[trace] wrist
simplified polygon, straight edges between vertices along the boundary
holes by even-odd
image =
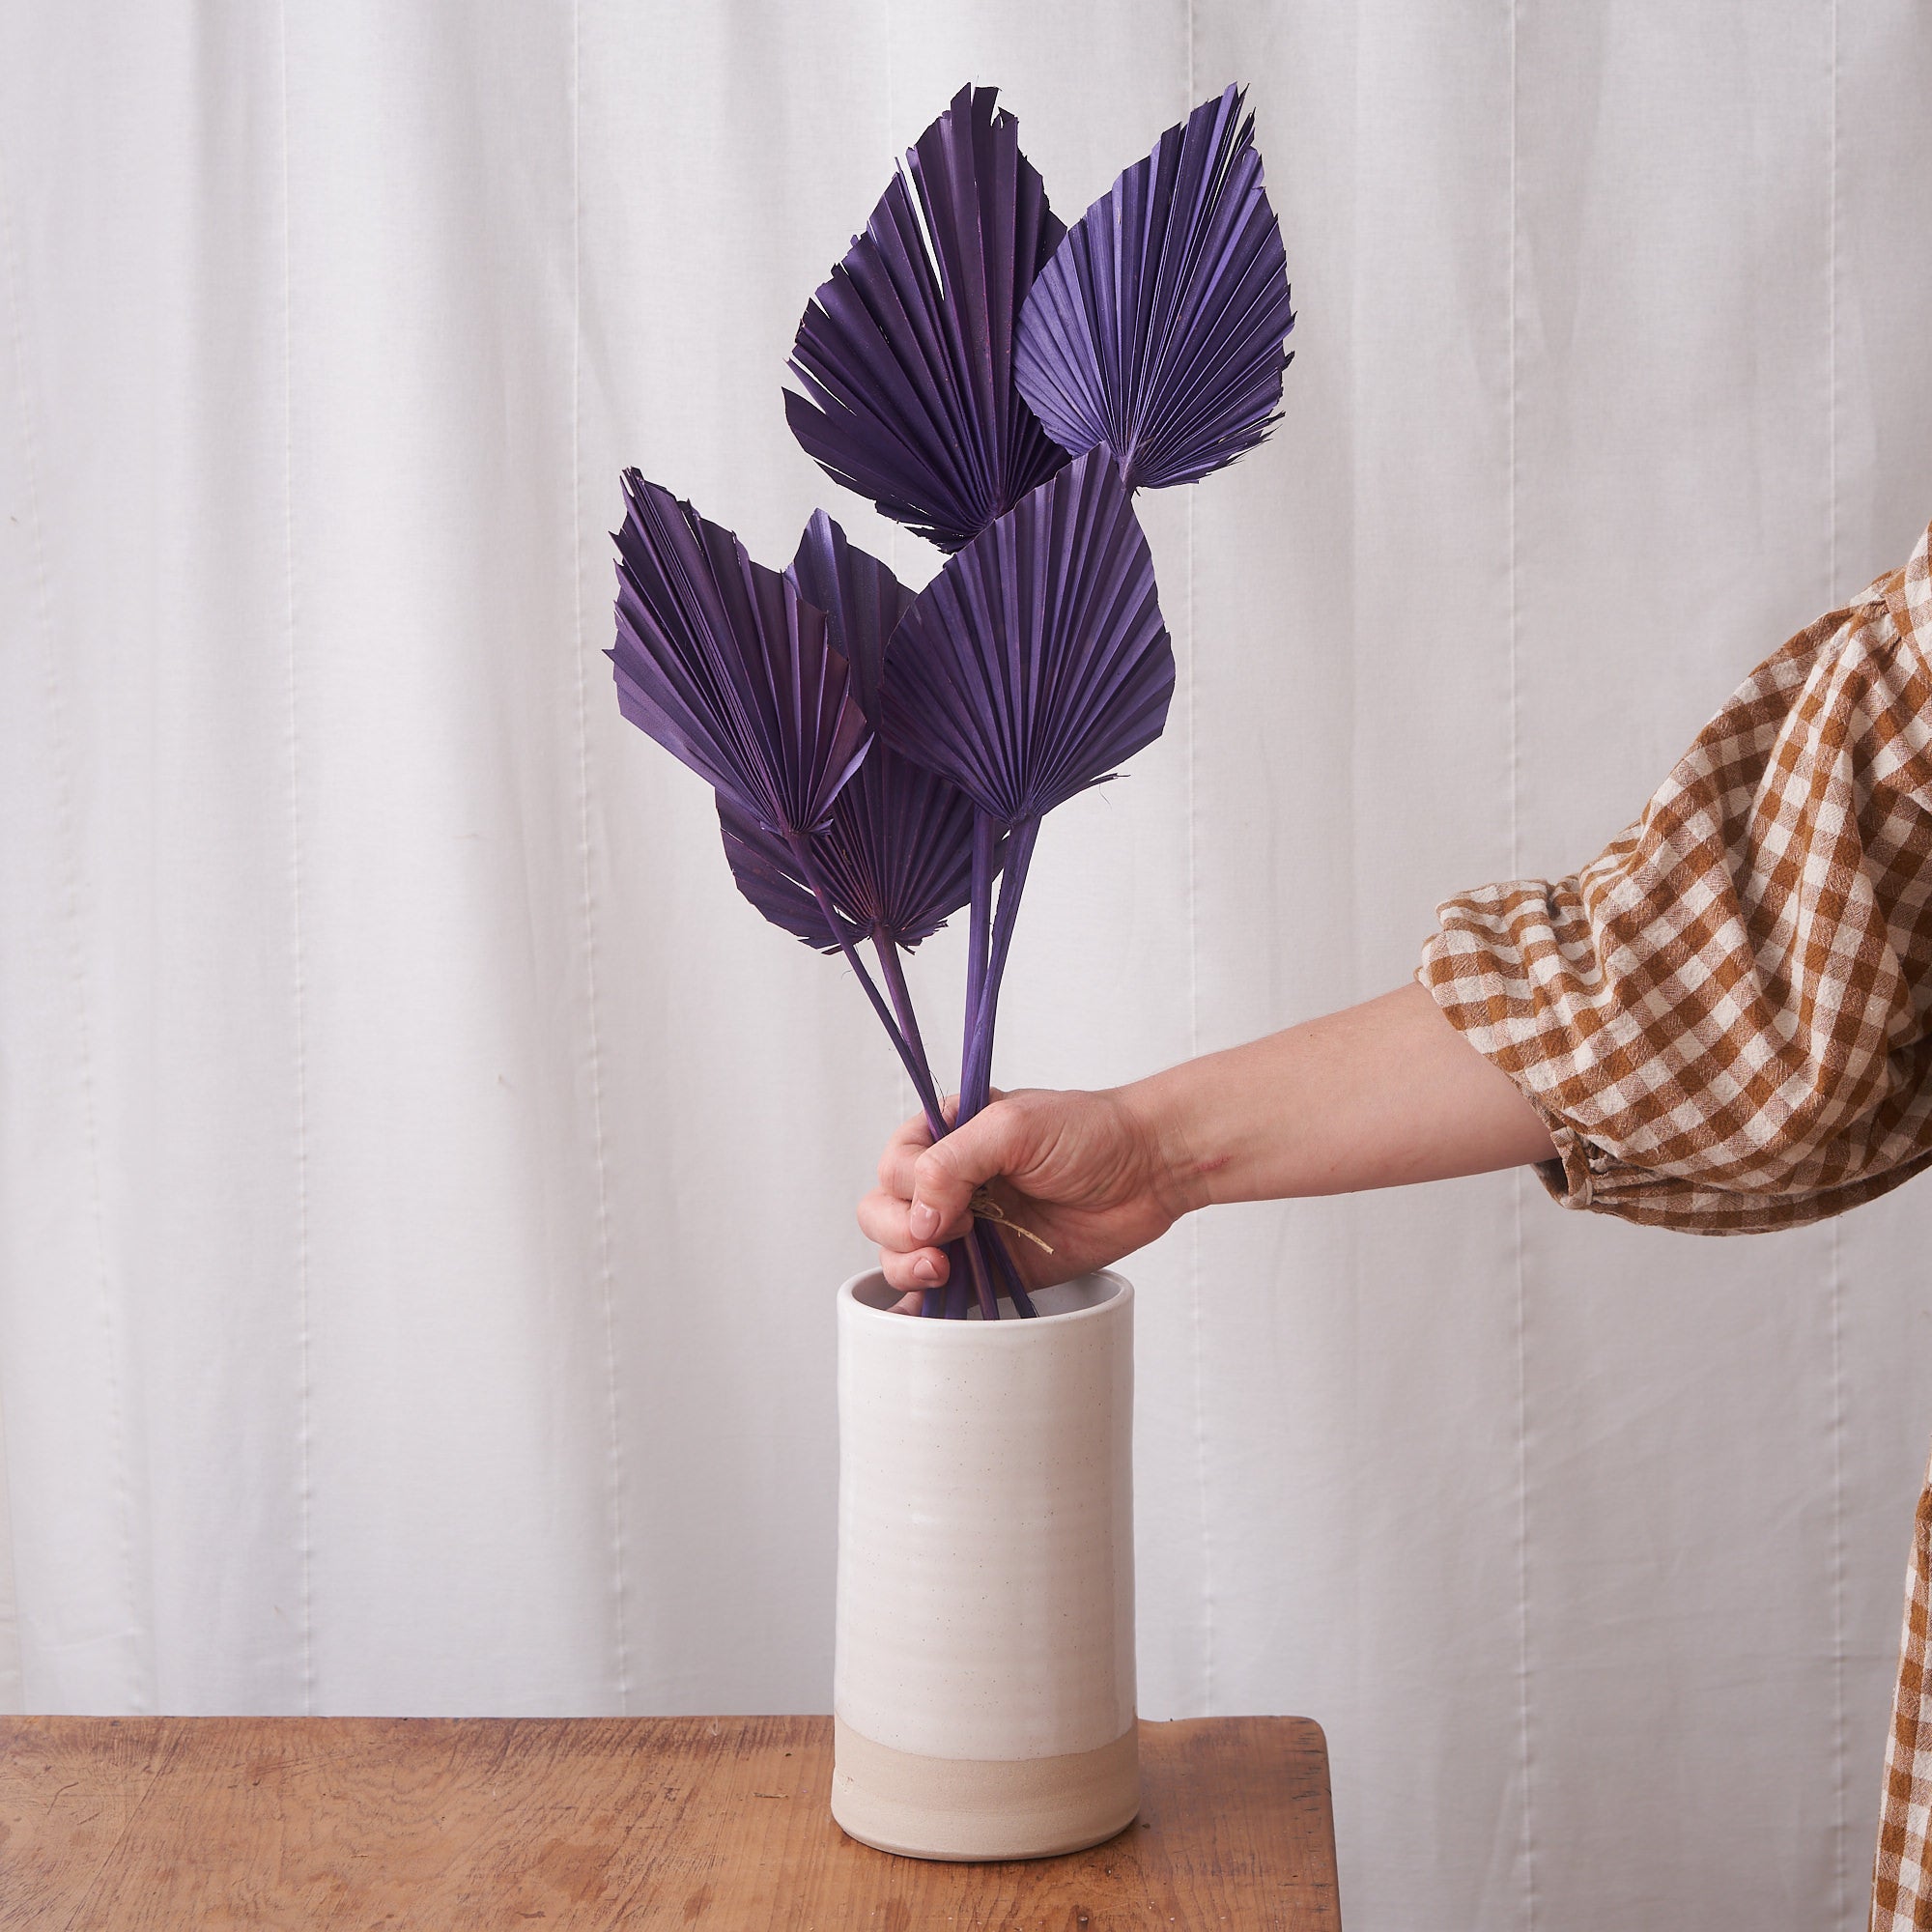
[[[1214,1202],[1210,1176],[1219,1163],[1197,1147],[1197,1128],[1175,1076],[1182,1070],[1177,1067],[1114,1090],[1113,1097],[1127,1118],[1145,1163],[1148,1191],[1169,1224]]]

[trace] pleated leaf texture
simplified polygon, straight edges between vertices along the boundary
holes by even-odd
[[[815,294],[800,323],[789,365],[806,392],[785,391],[786,415],[799,443],[839,483],[874,500],[879,511],[954,552],[1067,461],[1021,398],[1012,380],[1013,340],[1020,304],[1065,231],[1050,209],[1040,178],[1020,151],[1016,118],[995,110],[996,89],[968,86],[920,137],[849,251]]]
[[[768,833],[722,791],[716,795],[723,847],[735,883],[743,895],[766,920],[821,952],[838,953],[843,945],[860,945],[870,931],[845,909],[849,898],[831,878],[823,832],[814,838],[814,857],[832,898],[838,926],[835,932],[812,891],[798,877],[798,862],[783,840]],[[856,789],[857,779],[845,790]]]
[[[872,937],[911,950],[969,900],[971,888],[972,805],[963,792],[936,772],[910,761],[876,738],[857,775],[838,795],[827,826],[810,836],[810,848],[849,944]],[[850,543],[841,527],[821,510],[809,523],[788,573],[804,600],[824,611],[833,644],[850,661],[855,693],[876,725],[880,675],[888,639],[914,600],[885,564]],[[838,943],[791,851],[721,792],[718,803],[724,849],[740,891],[767,919],[820,951],[837,951]]]
[[[753,561],[736,537],[631,469],[622,475],[628,510],[619,533],[617,633],[611,656],[622,713],[773,833],[804,833],[821,824],[867,752],[872,736],[845,657],[833,646],[825,614],[803,598],[793,581]]]
[[[1150,156],[1124,171],[1074,226],[1032,287],[1021,316],[1014,365],[1020,392],[1055,439],[1071,451],[1107,447],[1130,489],[1197,481],[1261,442],[1276,418],[1288,357],[1282,346],[1293,324],[1283,245],[1241,91],[1232,86],[1161,135]]]
[[[887,745],[943,773],[1002,826],[1036,817],[1104,777],[1162,730],[1175,684],[1174,653],[1158,606],[1152,558],[1112,458],[1097,449],[1071,463],[952,559],[916,600],[890,643],[882,686],[879,733]]]

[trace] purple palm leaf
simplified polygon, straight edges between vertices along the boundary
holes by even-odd
[[[936,1139],[946,1130],[899,953],[916,946],[968,900],[975,880],[975,812],[968,798],[941,775],[897,754],[877,738],[859,772],[838,796],[826,825],[795,840],[777,838],[721,791],[718,804],[724,849],[740,891],[770,921],[819,950],[842,952],[858,972],[858,945],[869,938],[896,1018],[895,1038]],[[875,725],[886,644],[914,600],[886,565],[850,544],[841,528],[820,510],[809,522],[787,575],[809,606],[824,612],[832,645],[851,663],[853,692]],[[1003,1287],[1022,1314],[1034,1313],[1009,1257],[990,1230],[976,1230],[971,1239],[948,1246],[962,1294],[968,1279],[988,1320]],[[997,869],[1001,844],[982,837],[980,865]],[[883,1021],[888,1018],[877,991],[867,983]]]
[[[848,253],[815,294],[799,326],[790,364],[806,393],[785,392],[787,417],[798,441],[834,478],[949,551],[958,549],[1066,461],[1013,387],[1011,365],[1016,318],[1028,289],[1065,231],[1049,208],[1040,179],[1019,151],[1015,117],[995,111],[996,90],[968,87],[922,135]]]
[[[867,752],[871,733],[843,655],[833,646],[824,613],[805,600],[792,581],[753,561],[735,537],[631,469],[623,473],[628,514],[618,534],[617,637],[611,656],[623,715],[731,798],[746,814],[777,835],[802,835],[820,825]]]
[[[911,951],[968,901],[971,878],[972,807],[956,786],[877,746],[836,804],[831,821],[809,841],[846,937],[852,941],[871,937]],[[725,852],[740,889],[767,919],[822,952],[841,950],[788,849],[721,793],[719,812]]]
[[[811,841],[834,909],[835,924],[831,924],[788,846],[759,826],[754,818],[722,791],[717,794],[717,809],[724,852],[735,882],[744,897],[770,922],[819,952],[834,954],[867,940],[870,928],[848,913],[849,896],[839,892],[822,830]],[[848,795],[861,781],[845,788]]]
[[[867,974],[814,852],[814,835],[824,828],[873,740],[846,658],[833,643],[827,613],[803,596],[796,582],[754,563],[735,537],[632,470],[626,470],[627,517],[619,534],[617,642],[611,653],[623,714],[714,783],[727,813],[727,844],[750,851],[740,875],[754,902],[791,923],[790,885],[808,890],[821,914],[813,938],[832,939],[847,959],[920,1094],[936,1136],[945,1129],[894,948],[878,948],[898,1016]],[[839,618],[843,634],[857,638],[865,600],[858,595]],[[904,594],[893,582],[886,605],[895,614]]]
[[[911,950],[969,900],[973,807],[950,781],[876,742],[854,780],[838,796],[829,822],[808,841],[848,942],[868,938]],[[849,543],[841,527],[819,510],[809,523],[788,573],[805,601],[825,612],[831,640],[851,665],[854,690],[868,717],[876,721],[878,687],[886,641],[914,599],[885,564]],[[742,893],[771,921],[819,950],[836,951],[839,946],[786,843],[762,831],[750,815],[721,793],[719,810],[725,851]]]
[[[803,599],[826,613],[831,642],[850,664],[855,694],[867,718],[876,724],[878,693],[887,643],[914,598],[885,563],[850,543],[842,527],[821,509],[810,517],[787,573]]]
[[[960,787],[986,816],[1004,827],[1037,819],[1160,734],[1176,679],[1171,643],[1158,608],[1151,557],[1113,462],[1104,450],[1083,456],[1033,493],[945,566],[906,613],[887,654],[878,726],[885,745],[935,769]]]
[[[1262,441],[1276,416],[1287,360],[1282,345],[1293,323],[1280,228],[1266,195],[1243,94],[1232,86],[1161,135],[1150,156],[1127,169],[1076,224],[1036,281],[1023,308],[1014,358],[1015,381],[1053,438],[1075,452],[1105,444],[1131,489],[1196,481]]]

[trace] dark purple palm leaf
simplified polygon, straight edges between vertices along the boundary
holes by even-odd
[[[790,888],[809,890],[820,915],[812,939],[832,939],[842,952],[911,1076],[936,1138],[945,1125],[895,947],[877,944],[892,1005],[863,964],[853,924],[842,917],[813,845],[874,740],[845,656],[833,645],[827,612],[804,598],[796,582],[753,563],[738,540],[634,471],[626,470],[627,517],[616,538],[620,552],[617,640],[611,655],[624,715],[713,782],[726,810],[726,849],[752,900],[796,931],[800,920]],[[895,584],[872,608],[879,617],[896,612],[904,595]],[[857,635],[861,602],[839,613],[842,632]]]
[[[1151,156],[1127,169],[1075,225],[1035,283],[1022,311],[1014,360],[1017,385],[1056,440],[1078,452],[1102,444],[1112,451],[1129,489],[1196,481],[1262,441],[1276,417],[1287,361],[1282,345],[1293,324],[1280,227],[1269,203],[1242,93],[1232,86],[1162,134]]]
[[[972,809],[968,798],[945,779],[876,742],[856,777],[839,794],[828,822],[809,842],[848,943],[868,937],[911,950],[967,902],[971,880]],[[914,599],[885,564],[849,543],[842,529],[820,510],[810,522],[788,573],[805,601],[825,612],[831,640],[851,663],[854,691],[874,721],[886,641]],[[742,893],[771,921],[819,950],[837,951],[839,945],[786,842],[762,831],[749,814],[721,793],[719,810],[725,851]]]
[[[833,646],[824,613],[802,597],[794,582],[753,561],[736,538],[632,469],[623,472],[628,513],[618,534],[617,637],[611,656],[623,715],[730,797],[746,814],[775,834],[804,834],[825,821],[836,798],[865,755],[872,735],[843,655]]]
[[[1174,657],[1158,606],[1151,555],[1113,463],[1106,451],[1093,451],[1037,489],[946,565],[911,607],[891,642],[882,682],[879,732],[886,746],[940,771],[1002,826],[1034,819],[1097,780],[1160,734],[1175,684]]]
[[[767,832],[722,790],[715,796],[724,848],[734,880],[744,897],[769,921],[820,952],[837,953],[868,938],[869,927],[857,922],[844,910],[848,901],[833,880],[825,843],[828,828],[811,837],[811,845],[833,900],[838,926],[834,929],[810,885],[803,880],[797,859],[783,840]],[[864,780],[856,778],[841,798],[857,788]]]
[[[885,563],[851,543],[840,526],[822,510],[813,511],[786,573],[805,601],[826,613],[830,641],[850,665],[855,696],[876,728],[879,685],[887,642],[915,597]]]
[[[952,552],[964,544],[1066,461],[1022,400],[1012,383],[1013,337],[1020,304],[1065,230],[1049,209],[1040,178],[1019,151],[1015,117],[995,111],[996,90],[966,87],[922,135],[848,252],[814,296],[801,320],[790,363],[806,393],[785,392],[786,414],[798,441],[837,481],[875,500],[878,509]]]
[[[830,822],[810,838],[810,848],[848,940],[877,938],[911,951],[968,901],[971,880],[972,807],[962,792],[939,776],[877,745],[859,773],[838,799]],[[788,848],[721,793],[719,812],[725,852],[741,891],[769,920],[823,952],[840,949]]]

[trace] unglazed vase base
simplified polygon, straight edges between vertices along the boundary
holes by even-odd
[[[835,1719],[835,1764],[831,1806],[835,1819],[849,1836],[884,1852],[931,1860],[964,1861],[1041,1858],[1082,1850],[1111,1837],[1132,1821],[1139,1807],[1137,1726],[1098,1749],[1049,1757],[1003,1761],[952,1759],[908,1753],[881,1745]]]

